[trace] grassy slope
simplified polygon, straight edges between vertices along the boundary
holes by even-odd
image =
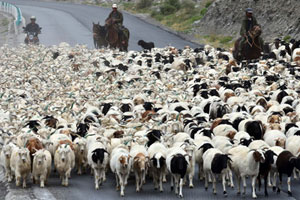
[[[197,42],[205,44],[209,44],[213,46],[218,47],[228,48],[233,46],[232,36],[212,35],[198,35],[193,33],[193,23],[197,21],[202,19],[205,15],[210,6],[214,0],[203,0],[200,5],[196,5],[190,0],[185,0],[175,6],[174,1],[176,2],[176,0],[166,0],[168,2],[160,3],[151,3],[151,6],[143,4],[129,2],[125,2],[120,5],[121,9],[123,9],[129,12],[136,14],[140,13],[147,14],[164,25],[178,32],[190,35],[194,37]],[[112,5],[106,4],[101,4],[101,6],[108,7]],[[139,0],[146,2],[149,0]]]

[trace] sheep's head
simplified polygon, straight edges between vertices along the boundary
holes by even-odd
[[[129,156],[123,155],[119,157],[119,161],[123,168],[127,168],[129,166],[130,156],[128,155]]]
[[[146,166],[148,162],[148,160],[144,154],[140,153],[138,154],[134,157],[133,164],[133,166],[137,169],[141,170],[139,171],[144,171],[146,170]]]
[[[45,155],[43,150],[39,150],[41,151],[37,151],[34,155],[34,160],[36,160],[37,164],[38,165],[42,165],[46,159],[46,155]]]
[[[22,148],[18,150],[18,154],[20,159],[21,159],[23,163],[26,163],[29,157],[29,150],[26,148]]]
[[[86,141],[81,139],[81,140],[76,141],[75,143],[77,151],[81,154],[85,154],[84,153],[86,149]]]
[[[256,162],[264,163],[265,162],[265,158],[263,153],[257,150],[256,149],[253,153],[253,157]]]
[[[11,151],[12,148],[11,145],[5,145],[2,150],[6,158],[6,159],[10,159],[12,149]]]
[[[283,147],[281,148],[285,148],[285,144],[286,140],[283,138],[277,138],[275,141],[275,145],[278,146]]]
[[[61,144],[63,145],[60,145],[58,149],[57,148],[58,153],[60,156],[61,161],[64,162],[68,161],[68,154],[69,154],[71,150],[70,145],[66,144]]]

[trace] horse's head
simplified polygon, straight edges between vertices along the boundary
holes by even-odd
[[[109,27],[113,25],[114,25],[114,20],[111,18],[107,19],[105,22],[105,26]]]
[[[256,26],[252,26],[254,27],[250,30],[250,34],[255,37],[255,38],[260,36],[262,32],[261,27],[258,25],[254,25]]]

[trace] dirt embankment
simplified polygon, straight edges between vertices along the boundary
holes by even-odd
[[[216,0],[209,8],[205,16],[194,25],[193,32],[200,35],[208,35],[212,34],[225,35],[229,35],[235,38],[239,36],[239,32],[242,20],[245,14],[245,9],[249,7],[253,8],[256,17],[263,30],[263,34],[262,36],[265,40],[270,41],[276,37],[288,38],[300,39],[300,11],[299,13],[300,4],[300,0],[252,0],[248,1],[242,0]]]

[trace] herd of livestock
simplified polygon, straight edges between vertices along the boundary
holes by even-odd
[[[134,174],[137,192],[140,192],[146,181],[153,181],[155,189],[163,191],[163,183],[169,180],[176,195],[183,197],[184,184],[194,188],[193,181],[204,181],[206,190],[212,182],[213,193],[217,193],[215,184],[222,184],[224,196],[227,196],[226,187],[235,187],[238,193],[246,194],[246,177],[251,179],[252,197],[257,199],[255,187],[263,178],[265,186],[265,195],[268,195],[268,186],[280,193],[283,174],[287,175],[288,192],[291,196],[291,176],[298,177],[300,168],[300,50],[299,41],[293,41],[294,44],[281,42],[278,46],[271,46],[271,52],[262,59],[238,64],[233,59],[231,53],[221,49],[215,49],[207,45],[203,48],[191,48],[177,49],[173,47],[154,48],[150,51],[137,51],[122,52],[107,49],[91,50],[83,46],[70,47],[66,42],[54,47],[34,46],[12,48],[0,47],[0,100],[0,144],[1,150],[0,163],[3,167],[8,182],[15,181],[16,185],[25,188],[28,181],[39,183],[41,187],[47,187],[47,179],[54,173],[59,173],[62,186],[69,186],[71,173],[93,173],[96,191],[104,184],[108,173],[114,173],[116,186],[121,196],[125,196],[125,189],[130,174]],[[242,180],[242,192],[239,184]]]

